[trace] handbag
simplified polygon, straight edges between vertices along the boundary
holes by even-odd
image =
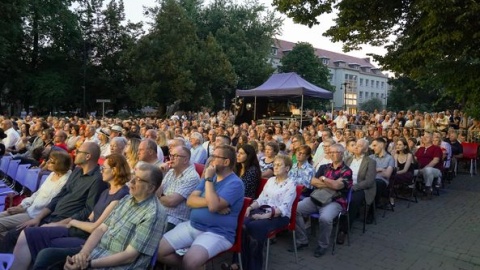
[[[334,198],[338,197],[338,191],[328,188],[322,188],[320,189],[315,189],[310,195],[311,200],[318,206],[323,206],[333,201]]]

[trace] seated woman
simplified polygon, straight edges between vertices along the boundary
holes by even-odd
[[[25,198],[20,205],[10,208],[5,211],[0,213],[0,234],[5,233],[10,230],[23,223],[36,217],[45,206],[49,204],[52,199],[58,194],[71,174],[70,167],[71,169],[71,158],[66,152],[60,151],[54,151],[50,154],[50,158],[47,163],[48,170],[52,171],[41,186],[37,192],[33,193],[31,197]],[[31,181],[35,181],[38,179],[28,179]]]
[[[107,182],[111,186],[103,192],[102,192],[94,208],[87,221],[72,220],[66,225],[54,223],[41,227],[33,227],[27,228],[21,233],[14,250],[14,254],[16,258],[21,258],[21,260],[14,260],[13,269],[28,269],[31,261],[35,262],[35,268],[38,267],[42,268],[54,264],[59,263],[63,264],[67,255],[72,255],[78,253],[88,237],[109,215],[117,204],[119,200],[129,193],[129,189],[125,184],[130,180],[130,168],[124,156],[117,154],[108,155],[101,169],[103,181]],[[51,248],[66,248],[66,253],[56,251],[52,254],[43,256],[41,260],[36,260],[38,254],[42,249]]]
[[[259,159],[259,161],[261,172],[261,176],[264,178],[268,178],[274,175],[273,170],[273,162],[275,157],[278,153],[279,152],[279,148],[278,143],[274,142],[269,142],[265,144],[265,156]]]
[[[262,269],[263,259],[263,248],[269,231],[286,226],[289,222],[291,213],[291,209],[296,196],[296,187],[295,182],[287,175],[292,166],[292,162],[291,158],[285,155],[277,155],[274,160],[274,172],[275,176],[269,179],[258,199],[247,208],[246,217],[244,224],[246,228],[246,242],[243,243],[243,258],[245,269],[256,270]],[[258,212],[264,207],[265,212]]]
[[[255,198],[256,191],[259,183],[261,175],[259,163],[256,154],[254,147],[248,144],[242,144],[237,151],[236,161],[237,161],[234,172],[242,179],[245,187],[245,197]]]
[[[397,140],[396,145],[396,152],[394,155],[395,164],[397,171],[394,177],[393,184],[391,181],[389,186],[390,190],[390,204],[392,207],[395,206],[395,200],[393,196],[393,191],[394,185],[398,184],[411,183],[412,181],[414,169],[413,163],[414,159],[412,154],[410,151],[408,143],[405,138],[402,137]]]
[[[297,158],[297,162],[293,164],[293,166],[287,175],[298,185],[303,185],[304,189],[302,195],[306,197],[309,196],[313,188],[310,183],[315,173],[315,169],[313,167],[311,163],[312,158],[311,153],[312,153],[311,148],[307,145],[303,145],[297,148],[296,154]]]

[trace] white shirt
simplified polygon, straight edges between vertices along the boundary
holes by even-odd
[[[337,116],[333,122],[336,123],[336,127],[339,129],[344,129],[346,126],[348,122],[348,120],[346,116],[344,115],[341,115]]]
[[[3,143],[7,149],[15,146],[17,142],[20,138],[20,134],[14,129],[13,128],[9,128],[9,129],[5,131],[5,133],[7,136],[7,137],[3,139]]]
[[[359,169],[363,158],[363,154],[361,157],[357,159],[355,156],[353,157],[352,162],[349,166],[349,167],[352,171],[352,178],[354,186],[356,184],[357,184],[358,175]]]

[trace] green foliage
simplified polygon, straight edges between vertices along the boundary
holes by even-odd
[[[317,18],[322,14],[330,12],[335,7],[338,11],[338,16],[335,21],[335,25],[324,34],[334,41],[344,42],[344,51],[356,49],[365,44],[377,46],[386,44],[387,53],[383,56],[375,55],[374,57],[385,69],[390,70],[401,76],[407,76],[416,82],[428,91],[440,90],[439,96],[446,99],[452,99],[461,104],[463,109],[475,117],[480,117],[480,112],[477,105],[480,101],[480,79],[478,75],[480,71],[480,21],[477,16],[480,12],[480,3],[476,1],[433,1],[393,0],[389,1],[377,0],[329,0],[309,1],[275,0],[274,5],[280,10],[298,22],[312,26],[320,22]]]
[[[360,110],[362,110],[368,112],[373,112],[376,110],[381,111],[383,108],[383,104],[381,100],[377,98],[373,98],[369,100],[364,102],[359,105]]]

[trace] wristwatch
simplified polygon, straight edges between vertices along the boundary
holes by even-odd
[[[207,177],[206,176],[205,181],[212,182],[213,182],[213,178],[211,177]]]
[[[326,178],[325,176],[321,176],[321,178],[320,178],[323,183]]]

